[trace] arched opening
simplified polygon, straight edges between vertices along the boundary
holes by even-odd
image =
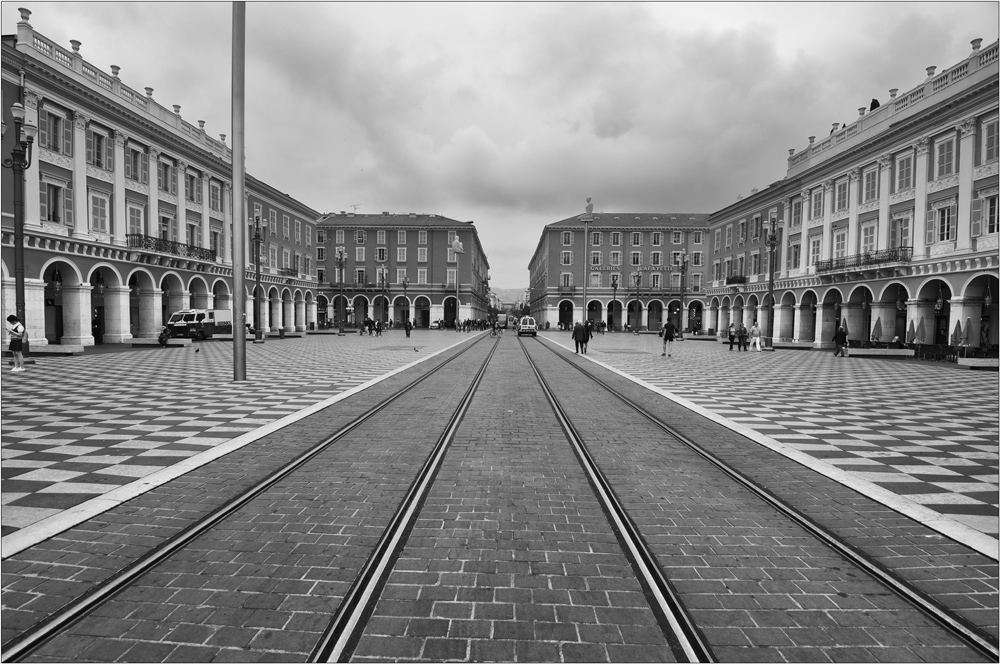
[[[430,325],[430,312],[431,304],[429,298],[421,296],[414,301],[414,316],[417,321],[417,327],[427,329]]]
[[[559,305],[559,316],[558,323],[561,330],[572,329],[573,325],[573,317],[574,307],[572,302],[568,301],[562,301]]]
[[[652,330],[656,329],[657,330],[662,326],[664,318],[663,313],[663,305],[659,300],[649,302],[647,316],[647,329]],[[680,328],[678,325],[678,331]]]
[[[637,333],[641,328],[641,320],[643,309],[641,302],[637,300],[629,300],[627,307],[627,312],[628,330]]]
[[[608,304],[608,312],[607,321],[608,329],[614,331],[620,331],[622,322],[622,301],[614,300]]]
[[[409,302],[404,296],[398,296],[394,299],[393,306],[393,318],[396,326],[403,326],[406,321],[410,318],[410,307]]]
[[[688,304],[688,331],[700,335],[703,328],[703,322],[704,306],[702,302],[698,301],[695,301]]]
[[[597,300],[590,300],[587,305],[587,320],[591,321],[591,323],[595,325],[601,321],[603,317],[603,306],[601,302]]]
[[[456,305],[457,301],[455,297],[448,297],[443,301],[444,323],[445,328],[453,328],[456,326],[457,314],[457,309]]]

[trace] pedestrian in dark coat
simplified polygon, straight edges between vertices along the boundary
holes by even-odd
[[[581,323],[577,322],[573,328],[572,337],[575,342],[575,352],[580,353],[582,349],[585,353],[587,334],[585,327]]]
[[[737,337],[735,325],[731,323],[728,330],[729,346],[729,350],[732,351],[734,343]]]
[[[846,348],[848,343],[847,334],[843,327],[844,326],[839,326],[837,331],[836,331],[832,340],[836,346],[834,354],[836,357],[838,354],[842,357],[846,357]]]
[[[587,354],[587,347],[589,342],[593,337],[593,326],[592,322],[588,319],[585,323],[585,340],[583,346],[583,352]]]
[[[748,339],[749,333],[742,321],[737,331],[738,341],[738,346],[740,351],[748,351]]]
[[[410,320],[407,318],[404,324],[405,334],[407,338],[409,338],[412,327]]]

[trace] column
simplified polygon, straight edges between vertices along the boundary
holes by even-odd
[[[270,323],[270,331],[276,331],[282,327],[282,300],[278,297],[272,297],[270,300],[270,308],[271,312]]]
[[[40,184],[39,161],[37,155],[38,145],[33,146],[33,156],[29,168],[24,171],[25,182],[24,199],[24,218],[25,228],[40,228]],[[38,111],[39,96],[36,92],[24,89],[25,123],[39,126]],[[44,339],[44,328],[41,329],[42,333],[40,341],[36,342],[29,327],[29,335],[30,345],[39,345]],[[40,320],[44,321],[44,316]]]
[[[779,304],[775,307],[774,312],[773,331],[769,330],[767,335],[772,337],[773,341],[778,341],[782,340],[781,331],[782,333],[782,325],[784,318],[787,314],[787,307]]]
[[[281,300],[282,310],[282,326],[286,332],[292,332],[296,330],[295,319],[295,313],[294,301],[290,300]]]
[[[127,242],[126,238],[128,223],[126,203],[125,158],[125,145],[128,137],[125,133],[115,130],[114,135],[114,157],[113,170],[114,188],[112,221],[113,231],[113,243],[120,246],[126,246]]]
[[[266,297],[262,297],[261,302],[261,311],[260,320],[261,330],[265,333],[270,330],[270,308],[271,310],[270,304]],[[246,309],[248,315],[252,315],[253,309],[253,296],[247,299],[250,304],[250,308]]]
[[[957,217],[957,241],[956,250],[960,252],[971,248],[971,207],[973,191],[975,140],[975,118],[968,118],[958,125],[960,139],[958,173],[959,183]]]
[[[804,341],[802,338],[802,328],[803,308],[808,305],[797,304],[793,306],[794,311],[793,318],[793,342],[800,342]]]
[[[846,243],[846,255],[849,256],[859,253],[858,249],[859,223],[859,203],[861,195],[861,172],[859,168],[852,168],[849,174],[849,212]]]
[[[808,220],[811,213],[811,203],[810,192],[806,189],[800,193],[803,203],[803,208],[800,238],[800,252],[799,263],[800,275],[807,275],[809,248],[809,224]],[[796,332],[798,329],[798,319],[796,322]]]
[[[884,154],[878,158],[879,170],[879,207],[876,250],[887,250],[890,233],[890,194],[892,171],[891,173],[892,157],[888,154]]]
[[[969,343],[974,345],[978,337],[979,321],[981,314],[982,301],[978,299],[968,299],[954,296],[949,300],[950,306],[949,325],[948,332],[950,345],[961,345],[966,332],[966,318],[970,319]],[[958,339],[953,342],[952,337],[957,325],[961,325],[961,333]]]
[[[833,184],[832,180],[827,180],[822,184],[823,194],[823,217],[822,236],[820,260],[829,260],[832,256],[832,206]]]
[[[158,166],[160,151],[154,148],[148,148],[149,183],[148,202],[148,214],[146,222],[146,234],[152,236],[159,237],[159,221],[158,198],[159,194],[158,175]]]
[[[186,177],[187,163],[182,160],[177,160],[177,190],[176,211],[177,225],[179,237],[174,239],[182,244],[193,244],[188,242],[187,235],[187,218],[186,214],[187,196],[187,188]]]
[[[60,340],[63,345],[76,345],[91,346],[95,344],[91,329],[91,284],[84,284],[68,285],[64,284],[61,291],[63,326],[64,333]]]
[[[296,300],[293,302],[294,310],[294,331],[300,332],[304,331],[308,328],[305,323],[306,309],[304,300]]]
[[[139,323],[138,338],[156,338],[159,334],[161,325],[162,290],[155,288],[140,289],[138,294],[139,314]]]
[[[914,259],[923,258],[926,252],[926,219],[929,139],[921,137],[916,146],[916,156],[914,170],[915,196],[914,205],[915,206],[911,232]]]
[[[310,324],[314,324],[317,322],[318,308],[318,304],[316,300],[313,300],[306,304],[306,328],[309,328]],[[315,325],[313,325],[314,329]]]
[[[832,339],[836,330],[835,324],[836,320],[835,312],[833,306],[818,305],[817,308],[812,342],[814,348],[819,349],[833,347]]]
[[[197,184],[201,189],[202,211],[201,215],[200,234],[201,235],[200,246],[204,248],[210,248],[211,244],[210,235],[210,214],[209,216],[210,204],[209,177],[207,173],[203,172],[198,179]]]
[[[244,265],[245,267],[250,265],[252,261],[250,256],[251,248],[250,234],[245,231],[244,234],[244,245],[242,248],[244,255]],[[248,193],[244,197],[243,210],[248,211],[252,210],[249,205]],[[245,218],[235,218],[234,214],[234,223],[243,223],[246,229],[247,219]]]
[[[231,230],[232,218],[232,185],[228,182],[223,185],[222,203],[223,211],[223,225],[221,237],[221,241],[222,245],[221,250],[224,263],[228,264],[232,264]]]
[[[130,311],[129,307],[130,297],[130,289],[126,286],[110,286],[105,288],[104,294],[105,312],[105,329],[103,337],[103,342],[119,344],[129,341],[133,338],[129,328],[130,322]]]
[[[841,313],[842,321],[846,322],[848,335],[848,340],[863,341],[867,339],[869,332],[866,328],[864,318],[864,311],[860,306],[853,303],[843,303],[841,306]]]
[[[907,331],[908,337],[911,323],[913,327],[915,336],[913,340],[916,343],[928,344],[933,343],[935,334],[934,325],[935,321],[934,312],[934,302],[917,299],[909,299],[907,303]]]
[[[74,226],[71,237],[86,237],[89,232],[89,214],[87,185],[86,140],[86,129],[89,117],[79,112],[73,112],[73,179],[72,177],[74,216]]]
[[[869,331],[869,336],[873,342],[891,342],[895,333],[895,328],[896,310],[895,303],[891,303],[871,302],[871,328]],[[879,321],[882,329],[879,337],[872,336],[875,326]]]

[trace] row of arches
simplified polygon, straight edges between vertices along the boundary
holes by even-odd
[[[665,301],[657,299],[643,301],[634,299],[628,300],[615,299],[608,302],[594,299],[587,302],[587,319],[595,323],[602,322],[611,330],[659,329],[669,318],[680,330],[682,326],[690,332],[700,333],[702,329],[704,305],[700,300],[693,300],[683,305],[679,299],[674,299]],[[558,303],[557,326],[564,329],[571,327],[578,318],[575,304],[572,300],[564,299]],[[683,316],[685,307],[687,311],[687,317]]]

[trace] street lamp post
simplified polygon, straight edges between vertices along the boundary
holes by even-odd
[[[641,321],[641,314],[640,309],[641,305],[640,296],[641,276],[641,272],[637,272],[635,275],[635,283],[637,291],[636,296],[636,300],[635,315],[636,313],[635,325],[633,333],[638,335]]]
[[[688,257],[686,249],[682,250],[679,258],[681,271],[680,279],[681,287],[681,303],[680,320],[678,340],[684,340],[684,318],[687,313],[686,304],[686,273],[688,262]]]
[[[406,324],[410,319],[410,310],[408,297],[407,292],[409,281],[408,277],[404,276],[401,283],[403,287],[404,293],[404,299],[406,302],[406,316],[404,322],[404,329]]]
[[[14,242],[15,286],[15,304],[16,316],[27,331],[25,305],[24,262],[24,192],[25,182],[24,173],[31,166],[32,146],[37,130],[36,125],[24,123],[25,109],[21,103],[14,103],[11,108],[15,131],[14,142],[10,158],[3,159],[3,167],[11,169],[13,174]],[[26,334],[23,344],[22,356],[26,358],[29,354],[29,342]],[[6,124],[3,123],[2,133],[6,133]]]
[[[459,286],[460,282],[459,259],[460,254],[464,253],[463,243],[458,238],[456,234],[456,238],[453,242],[451,247],[455,254],[456,268],[456,293],[455,316],[455,320],[456,332],[460,332],[459,319]]]
[[[261,247],[262,243],[261,226],[261,219],[260,215],[255,215],[254,220],[254,231],[253,240],[255,247],[255,261],[256,267],[254,303],[255,307],[254,316],[255,338],[255,343],[262,342],[262,331],[261,324],[262,318],[261,265]]]
[[[343,315],[338,315],[339,327],[338,336],[344,336],[344,330],[345,320],[348,314],[348,310],[347,301],[344,294],[344,268],[345,256],[343,248],[338,249],[337,259],[339,278],[339,287],[341,299],[341,303],[344,308]]]
[[[589,245],[589,238],[588,225],[593,221],[593,217],[591,213],[592,206],[590,203],[590,198],[588,198],[588,207],[586,212],[580,216],[580,220],[583,224],[584,230],[583,246],[584,244],[583,267],[583,284],[582,289],[583,311],[583,323],[585,327],[589,318],[589,312],[587,298],[587,289],[589,273],[589,256],[587,248]]]
[[[776,229],[777,223],[776,215],[772,213],[769,219],[769,233],[766,239],[766,243],[769,253],[769,262],[768,266],[769,276],[769,298],[767,334],[765,338],[765,345],[768,350],[774,350],[773,343],[774,308],[775,308],[774,293],[774,275],[775,267],[774,263],[775,259],[774,255],[778,240]]]
[[[615,315],[617,308],[617,296],[618,282],[617,275],[612,275],[611,285],[613,292],[613,305],[611,319],[611,331],[614,331],[614,325]]]

